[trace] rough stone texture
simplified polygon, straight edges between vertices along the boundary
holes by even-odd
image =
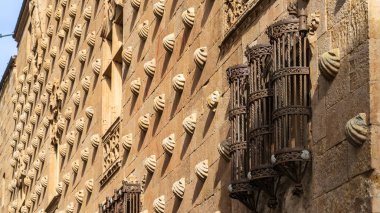
[[[145,181],[141,210],[153,211],[153,200],[165,194],[166,204],[165,212],[250,212],[243,204],[229,198],[228,186],[231,179],[231,163],[222,158],[217,151],[217,144],[229,137],[230,125],[228,118],[230,91],[225,71],[228,67],[248,61],[244,56],[245,46],[270,42],[265,33],[267,26],[287,16],[287,0],[261,0],[263,5],[254,9],[258,16],[242,30],[228,47],[220,46],[225,38],[225,15],[223,1],[207,0],[166,0],[164,16],[159,20],[153,13],[153,4],[156,0],[142,1],[139,10],[133,8],[127,0],[123,8],[122,33],[112,35],[113,44],[100,38],[103,19],[107,13],[103,1],[87,1],[71,0],[70,4],[78,4],[77,16],[72,20],[68,34],[60,41],[58,34],[64,19],[69,17],[69,4],[59,22],[54,19],[55,9],[50,20],[44,14],[48,4],[55,5],[57,1],[33,0],[38,6],[42,35],[51,24],[54,28],[47,50],[43,53],[40,40],[37,42],[33,19],[28,11],[23,11],[26,23],[33,22],[32,34],[27,33],[28,25],[17,30],[23,35],[19,41],[19,51],[14,65],[4,77],[1,85],[0,114],[0,162],[8,162],[14,150],[10,145],[17,122],[11,118],[16,108],[11,99],[19,85],[18,80],[28,63],[27,59],[31,53],[36,57],[27,69],[27,74],[37,75],[45,70],[42,66],[44,59],[50,59],[52,63],[27,119],[27,124],[49,81],[60,85],[71,68],[76,68],[76,77],[63,100],[61,114],[70,106],[74,112],[58,140],[58,144],[66,143],[66,134],[75,130],[75,121],[82,117],[86,118],[83,132],[77,135],[65,158],[56,158],[55,147],[51,143],[57,135],[52,122],[24,170],[31,168],[41,149],[47,152],[46,159],[26,193],[20,196],[6,190],[16,170],[7,163],[0,163],[0,212],[7,212],[9,204],[17,198],[20,204],[29,199],[41,177],[48,176],[48,186],[33,206],[30,212],[46,209],[54,199],[56,185],[71,168],[72,162],[79,160],[79,170],[76,175],[72,174],[69,183],[57,201],[57,210],[63,210],[71,202],[76,203],[75,212],[97,212],[100,204],[122,185],[123,180]],[[379,150],[380,99],[379,72],[379,19],[380,3],[375,0],[310,0],[306,7],[308,14],[320,12],[320,24],[315,34],[309,37],[312,54],[310,65],[312,119],[310,123],[310,148],[313,159],[302,182],[304,193],[299,197],[292,194],[294,184],[287,178],[282,179],[278,193],[279,207],[271,212],[380,212]],[[127,151],[120,146],[119,152],[121,163],[119,170],[101,187],[100,182],[104,175],[103,162],[103,142],[96,148],[92,147],[90,139],[93,134],[105,135],[109,127],[116,117],[120,117],[120,137],[132,133],[132,148]],[[348,143],[343,128],[347,121],[359,112],[369,114],[370,131],[369,138],[359,149]],[[341,54],[341,69],[333,81],[326,80],[320,73],[318,67],[319,54],[339,47]],[[105,103],[111,102],[111,95],[104,95],[107,89],[103,74],[110,70],[122,71],[118,89],[113,96],[120,97],[115,105],[105,109]],[[84,24],[83,32],[70,57],[64,50],[66,43],[75,38],[71,31],[78,24]],[[51,95],[24,148],[29,146],[42,124],[42,118],[54,114],[48,109],[54,100]],[[196,49],[205,46],[209,50],[205,67],[201,71],[194,62],[193,54]],[[189,7],[194,7],[196,12],[195,22],[192,29],[186,29],[180,14]],[[194,172],[195,165],[206,158],[209,163],[209,175],[203,183]],[[193,135],[188,135],[181,125],[184,118],[197,112],[197,124]],[[186,180],[186,189],[183,199],[179,200],[171,191],[172,184],[184,176]],[[117,49],[133,46],[131,65],[122,64],[120,69],[114,61],[122,62]],[[82,205],[78,207],[74,195],[85,188],[85,181],[94,179],[92,194],[86,192]],[[222,95],[215,113],[207,107],[207,96],[217,89]],[[161,145],[162,140],[174,133],[176,144],[172,155],[166,154]],[[156,155],[157,166],[154,174],[147,174],[142,161],[150,155]],[[180,93],[173,89],[171,81],[178,74],[184,74],[186,81],[184,90]],[[171,33],[175,34],[175,45],[172,53],[167,53],[162,44],[162,38]],[[165,107],[161,114],[153,110],[154,97],[165,93]],[[139,117],[149,113],[151,114],[149,129],[143,133],[137,125]],[[144,43],[138,35],[138,26],[145,21],[149,20],[149,34]],[[144,73],[144,63],[156,58],[156,69],[153,79]],[[141,77],[140,95],[136,96],[130,90],[130,82]],[[259,201],[258,212],[269,212],[267,195],[263,195]],[[85,25],[82,12],[88,5],[93,7],[92,19]],[[93,80],[87,93],[82,89],[80,79],[89,75]],[[91,50],[86,41],[87,34],[96,31],[95,44]],[[97,59],[101,59],[102,63],[99,76],[94,74],[91,65]],[[62,72],[57,60],[63,55],[69,57],[66,67]],[[86,163],[81,160],[80,150],[87,147],[91,150]],[[78,52],[87,48],[87,59],[83,64],[78,61]],[[71,100],[76,91],[81,91],[80,105],[76,107]],[[62,47],[55,58],[51,58],[49,52],[52,46]],[[93,105],[94,111],[93,119],[87,119],[85,109]],[[30,85],[36,83],[34,78]]]

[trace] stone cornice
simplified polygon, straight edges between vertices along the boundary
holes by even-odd
[[[22,36],[28,19],[29,13],[29,0],[24,0],[22,6],[20,10],[19,16],[15,27],[13,37],[16,41],[16,42],[20,42]]]

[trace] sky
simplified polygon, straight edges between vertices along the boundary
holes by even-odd
[[[13,33],[18,17],[23,0],[0,0],[0,34],[4,34],[2,35]],[[14,40],[12,36],[0,38],[0,80],[6,68],[8,63],[11,56],[17,54],[17,44]]]

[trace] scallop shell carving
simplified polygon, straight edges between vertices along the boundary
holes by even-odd
[[[42,120],[42,123],[45,128],[48,128],[50,124],[50,123],[49,119],[45,116]]]
[[[60,3],[62,7],[66,7],[67,5],[68,0],[61,0]]]
[[[90,193],[92,193],[94,184],[94,180],[92,179],[90,179],[85,182],[85,186],[86,190]]]
[[[73,202],[72,202],[68,204],[66,208],[66,212],[69,213],[73,213],[75,208],[75,206]]]
[[[367,140],[368,136],[369,129],[367,121],[367,117],[365,113],[360,113],[354,117],[347,122],[345,128],[345,132],[349,142],[353,145],[357,147],[362,146],[365,141]]]
[[[43,177],[42,177],[40,182],[42,187],[45,188],[47,187],[48,183],[48,178],[49,177],[45,176]]]
[[[53,83],[49,81],[46,85],[45,88],[46,92],[49,94],[51,94],[53,90]]]
[[[58,182],[55,189],[58,195],[61,195],[63,191],[63,185],[64,183],[63,182],[59,182],[59,184]]]
[[[48,25],[50,26],[48,27],[46,33],[48,37],[51,37],[53,34],[54,30],[52,25]]]
[[[36,96],[34,93],[30,93],[28,96],[28,99],[27,100],[29,104],[33,104],[35,100]]]
[[[141,0],[131,0],[131,2],[130,2],[133,8],[136,8],[134,9],[138,10],[141,4]]]
[[[162,112],[164,110],[165,106],[165,94],[162,94],[160,95],[156,97],[155,96],[154,102],[154,106],[153,106],[155,111],[158,112]]]
[[[74,173],[77,173],[79,169],[79,161],[77,160],[75,161],[71,164],[71,167]]]
[[[26,149],[26,153],[28,156],[32,156],[32,155],[34,152],[34,148],[30,146]]]
[[[45,38],[42,38],[41,43],[41,48],[42,50],[46,50],[47,48],[48,42],[49,44],[49,39],[47,37],[43,37]]]
[[[43,84],[45,80],[45,74],[42,72],[41,71],[38,75],[37,80],[40,84]]]
[[[220,143],[219,143],[217,148],[220,155],[227,160],[230,160],[231,158],[231,138],[227,138],[229,139],[223,141]]]
[[[85,109],[85,113],[87,117],[87,118],[91,119],[93,117],[94,113],[94,108],[91,106],[90,106]]]
[[[175,135],[174,133],[170,135],[164,139],[163,138],[162,145],[163,148],[167,153],[172,154],[175,147]]]
[[[93,147],[96,148],[98,147],[101,141],[101,138],[99,134],[95,134],[91,136],[90,140]]]
[[[67,57],[63,55],[64,56],[61,56],[58,62],[59,63],[59,67],[62,69],[65,69],[67,61]]]
[[[155,74],[156,66],[156,61],[157,60],[153,59],[149,61],[144,64],[144,69],[145,73],[150,77],[153,78],[154,74]]]
[[[66,173],[63,177],[63,181],[66,185],[70,184],[71,173],[70,175],[70,173]]]
[[[84,162],[88,161],[89,153],[89,148],[84,148],[81,152],[81,157],[82,161],[86,161]]]
[[[182,124],[184,128],[189,134],[193,134],[196,126],[197,119],[197,115],[196,113],[192,113],[192,114],[184,119]]]
[[[142,131],[147,131],[148,127],[149,129],[150,120],[149,122],[150,118],[150,114],[148,113],[146,114],[145,115],[140,117],[138,123],[139,126]]]
[[[57,34],[60,39],[63,39],[65,36],[65,32],[62,28],[62,30],[59,30],[58,34]]]
[[[326,79],[331,80],[338,74],[340,66],[340,53],[339,48],[337,48],[330,51],[326,52],[322,54],[320,59],[319,60],[319,68],[321,72],[325,77]]]
[[[184,88],[186,80],[183,74],[179,74],[177,75],[172,79],[173,87],[176,91],[182,91]]]
[[[206,62],[208,53],[207,48],[208,47],[203,47],[196,49],[194,53],[194,61],[199,68],[203,68]]]
[[[41,164],[40,160],[38,159],[36,159],[33,164],[33,168],[37,171],[39,171]]]
[[[74,18],[75,18],[77,11],[77,5],[75,4],[71,4],[69,10],[69,15]]]
[[[36,115],[39,115],[37,116],[41,115],[42,111],[42,105],[41,104],[37,104],[35,108],[35,111]]]
[[[153,173],[154,173],[155,170],[157,165],[156,156],[154,155],[152,155],[148,157],[144,160],[144,166],[148,172]]]
[[[130,133],[122,137],[122,145],[125,150],[130,150],[132,145],[132,133]]]
[[[81,24],[77,24],[75,27],[73,32],[74,36],[74,37],[79,38],[81,37],[83,31],[82,26]]]
[[[40,127],[37,133],[37,137],[41,139],[44,137],[45,133],[45,129],[41,127],[41,129]]]
[[[207,104],[210,109],[214,112],[216,111],[216,108],[219,102],[220,97],[221,95],[219,91],[215,91],[207,97]]]
[[[86,7],[84,11],[83,16],[86,21],[90,21],[91,20],[92,12],[92,8],[93,7],[90,6]]]
[[[59,153],[61,157],[65,157],[67,153],[68,148],[67,145],[68,144],[63,144],[59,146]]]
[[[155,212],[160,213],[164,213],[165,211],[165,196],[163,195],[161,196],[160,197],[155,199],[153,202],[153,207],[155,211]]]
[[[85,123],[85,119],[82,117],[78,119],[75,123],[75,127],[78,132],[82,132],[84,128]]]
[[[182,199],[184,195],[185,191],[185,187],[186,181],[185,183],[185,178],[181,178],[181,179],[175,182],[174,183],[172,186],[172,192],[178,197]]]
[[[195,18],[195,10],[192,6],[191,8],[189,8],[185,11],[182,13],[182,20],[185,25],[190,28],[192,28],[194,24]]]
[[[45,162],[46,156],[46,152],[43,150],[41,150],[39,154],[39,159],[41,162]]]
[[[132,46],[130,46],[128,47],[122,51],[122,57],[125,63],[129,65],[131,63],[132,57],[132,53],[133,49]]]
[[[156,17],[161,18],[163,16],[165,8],[165,0],[160,0],[154,4],[153,7],[153,12]]]
[[[78,203],[82,203],[83,201],[84,195],[84,191],[83,190],[80,190],[75,194],[75,198]]]
[[[34,203],[30,200],[32,199],[30,199],[26,201],[25,204],[26,207],[31,208],[33,204]]]
[[[208,174],[208,160],[205,160],[199,163],[195,166],[195,171],[196,175],[202,180],[205,180],[207,178]]]
[[[39,144],[39,138],[38,137],[34,137],[31,142],[31,145],[35,148],[37,148]]]
[[[31,184],[31,179],[29,177],[25,177],[24,179],[24,183],[26,186],[30,186]]]
[[[65,80],[61,82],[60,87],[61,91],[66,94],[68,92],[69,88],[69,81],[67,80]]]
[[[40,91],[40,84],[36,82],[35,84],[34,82],[33,88],[32,88],[34,93],[36,94],[37,93]]]
[[[132,93],[136,95],[138,95],[140,90],[141,84],[141,82],[140,78],[138,78],[132,81],[131,82],[130,88]]]
[[[32,202],[36,202],[37,198],[37,194],[34,192],[32,192],[30,196],[30,198]]]
[[[79,106],[81,97],[80,91],[77,91],[73,96],[73,103],[77,106]]]
[[[139,36],[142,40],[146,40],[148,36],[149,30],[149,21],[147,20],[143,22],[144,23],[139,26],[139,30],[138,34]]]
[[[20,116],[20,122],[21,120],[24,124],[26,121],[27,115],[28,114],[24,112],[24,114],[23,112]]]
[[[71,107],[67,107],[69,108],[66,108],[64,112],[64,116],[66,120],[70,120],[71,118],[71,116],[73,111]]]
[[[76,135],[74,131],[70,131],[66,136],[66,140],[69,145],[71,146],[75,143],[74,142]]]
[[[51,4],[47,6],[46,12],[46,16],[50,18],[53,12],[53,7]]]
[[[41,195],[43,190],[43,187],[39,184],[35,187],[35,191],[37,195]]]
[[[70,81],[74,81],[76,76],[76,69],[75,68],[71,68],[69,72],[68,73],[67,77],[68,77]]]
[[[81,81],[81,85],[84,91],[88,92],[90,87],[91,81],[91,77],[89,76],[85,76]]]
[[[66,32],[68,32],[70,29],[71,22],[70,18],[66,18],[62,23],[62,30]]]
[[[94,47],[96,39],[96,31],[92,31],[87,37],[86,41],[89,46]]]
[[[164,37],[163,41],[163,45],[166,51],[167,50],[168,52],[172,52],[174,48],[175,42],[175,34],[173,33],[170,34]]]
[[[92,64],[92,69],[95,74],[98,75],[100,74],[101,64],[101,59],[96,59]]]
[[[78,56],[79,62],[84,63],[86,61],[87,57],[87,51],[88,50],[85,49],[81,50],[78,54]]]
[[[75,44],[76,44],[74,40],[70,40],[66,45],[65,50],[68,54],[72,54],[74,50],[75,46]]]
[[[20,75],[18,79],[18,82],[21,84],[23,84],[25,80],[25,75],[23,74],[24,75]]]

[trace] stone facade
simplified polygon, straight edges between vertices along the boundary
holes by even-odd
[[[378,0],[297,0],[188,0],[24,0],[14,36],[18,44],[18,55],[11,60],[1,82],[0,117],[0,212],[108,212],[113,209],[119,212],[252,212],[240,200],[230,198],[229,186],[241,164],[236,162],[237,139],[229,139],[235,130],[230,119],[232,95],[226,70],[238,64],[252,64],[245,52],[256,45],[269,44],[275,49],[268,27],[290,17],[297,18],[299,32],[307,41],[307,83],[310,87],[305,96],[310,112],[303,128],[307,131],[302,147],[301,164],[306,166],[299,183],[295,183],[282,173],[275,190],[277,205],[272,204],[270,194],[263,192],[255,199],[250,194],[238,198],[254,200],[252,205],[259,212],[379,212],[379,148],[376,142],[379,138],[379,56],[380,21],[377,13],[380,9]],[[274,154],[272,149],[265,154]]]

